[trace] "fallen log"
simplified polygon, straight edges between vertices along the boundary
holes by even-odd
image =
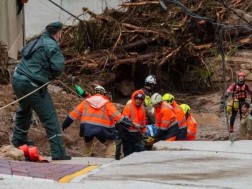
[[[192,48],[195,50],[202,50],[211,48],[213,45],[213,43],[206,43],[208,44],[196,45],[193,44],[191,47]]]
[[[120,6],[124,7],[137,6],[147,5],[154,4],[159,4],[159,1],[148,1],[144,2],[130,3],[126,2],[121,4]]]
[[[181,46],[179,46],[179,47],[170,52],[169,53],[169,54],[164,57],[166,58],[163,58],[161,62],[160,61],[159,66],[162,66],[169,58],[177,53],[181,48]]]
[[[147,38],[139,40],[129,44],[124,45],[120,47],[117,47],[122,49],[124,50],[128,50],[141,47],[149,44],[157,40],[159,38],[157,37],[149,37],[151,38]]]
[[[84,57],[77,57],[79,58],[75,58],[65,61],[65,65],[70,64],[75,62],[79,62],[79,61],[83,60]]]
[[[119,59],[114,62],[114,64],[133,64],[138,62],[142,62],[150,59],[156,57],[157,53],[151,53],[149,54],[139,55],[136,57],[123,59]]]

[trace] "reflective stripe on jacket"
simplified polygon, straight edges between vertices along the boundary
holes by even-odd
[[[196,139],[197,125],[196,121],[195,120],[190,113],[189,116],[188,116],[186,121],[187,123],[187,140],[194,140]]]
[[[113,128],[116,121],[117,122],[118,122],[123,119],[121,114],[116,108],[109,100],[109,99],[102,95],[98,94],[97,94],[87,98],[83,101],[71,112],[69,116],[74,120],[76,120],[80,115],[81,117],[81,124],[90,124],[98,126],[100,126],[108,128]]]
[[[179,129],[182,129],[187,127],[186,118],[182,108],[181,109],[180,105],[177,104],[175,100],[174,100],[172,104],[172,106],[174,110],[178,123]]]
[[[139,107],[138,108],[135,104],[135,100],[134,98],[135,94],[139,93],[144,94],[142,90],[138,90],[133,93],[131,98],[131,102],[128,103],[125,107],[122,113],[122,115],[129,118],[134,124],[135,125],[140,125],[140,131],[143,133],[147,132],[146,131],[146,112],[144,106],[143,108],[143,104]],[[138,131],[136,127],[130,127],[126,129],[130,132],[138,132]]]
[[[172,107],[172,106],[165,102],[162,102],[161,107],[159,107],[155,108],[155,115],[156,125],[157,129],[163,130],[167,130],[174,125],[178,123],[176,117],[175,113]]]

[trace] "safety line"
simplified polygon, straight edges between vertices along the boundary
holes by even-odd
[[[73,179],[78,176],[84,175],[85,174],[93,170],[99,166],[94,165],[90,165],[92,166],[89,166],[79,171],[69,175],[65,176],[59,180],[58,181],[58,182],[63,183],[68,183]]]
[[[0,108],[0,110],[2,110],[13,104],[16,104],[14,103],[18,102],[23,99],[27,97],[36,92],[50,83],[52,81],[50,81],[41,86],[31,92],[20,98],[4,106]]]
[[[82,98],[84,98],[80,95],[75,91],[66,85],[66,84],[59,80],[56,80],[65,87],[78,96]]]

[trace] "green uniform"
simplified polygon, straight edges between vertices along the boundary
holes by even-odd
[[[239,133],[240,131],[239,138],[240,140],[244,140],[246,139],[245,136],[246,138],[246,133],[248,133],[252,134],[252,117],[249,113],[245,115],[242,115],[240,126],[240,128]]]
[[[64,58],[57,42],[48,32],[44,32],[41,37],[29,43],[22,51],[23,58],[16,68],[13,77],[12,83],[13,89],[17,96],[19,98],[38,88],[40,86],[58,77],[63,73],[64,67]],[[30,126],[32,115],[32,110],[34,110],[45,127],[50,144],[52,158],[57,158],[65,156],[65,150],[63,144],[62,134],[57,115],[53,102],[49,93],[48,92],[46,86],[38,91],[27,97],[19,102],[19,106],[16,114],[15,127],[13,133],[12,143],[17,146],[27,143],[27,137]]]

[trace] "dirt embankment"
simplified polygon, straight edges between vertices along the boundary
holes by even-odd
[[[219,111],[221,93],[212,93],[212,94],[196,96],[191,96],[184,94],[175,94],[178,102],[191,104],[192,111],[195,118],[199,125],[197,137],[198,140],[228,140],[228,135],[226,127],[225,118]],[[62,123],[68,113],[82,100],[74,95],[68,94],[59,87],[49,87],[59,116],[60,123]],[[14,104],[1,111],[0,120],[0,145],[4,145],[9,144],[9,139],[11,136],[14,125],[15,113],[18,104]],[[64,133],[64,141],[68,152],[75,156],[81,156],[83,149],[83,140],[79,136],[79,122],[75,121]],[[29,136],[39,148],[44,155],[49,155],[50,153],[48,140],[46,136],[45,129],[34,112]],[[0,85],[0,91],[1,107],[11,102],[16,98],[10,85]],[[98,142],[94,144],[98,147],[95,152],[95,156],[102,156],[104,148],[105,147]],[[238,128],[236,125],[235,129],[237,132]]]

